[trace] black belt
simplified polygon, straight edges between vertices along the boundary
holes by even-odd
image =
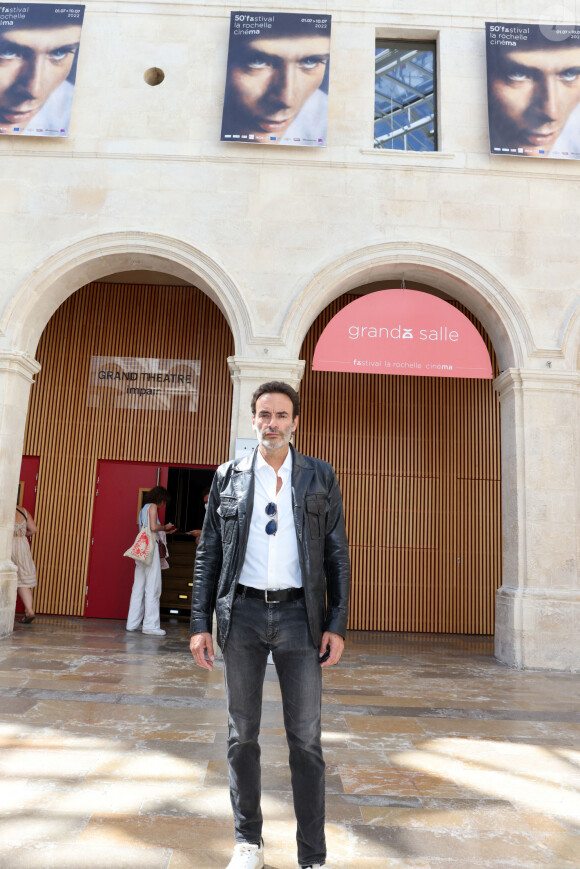
[[[262,590],[240,584],[239,583],[236,589],[236,594],[242,594],[247,597],[260,599],[267,603],[279,603],[293,601],[304,597],[304,588],[270,589]]]

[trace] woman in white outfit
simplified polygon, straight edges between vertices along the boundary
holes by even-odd
[[[142,624],[142,633],[158,636],[164,636],[166,632],[160,628],[160,621],[159,600],[161,593],[161,568],[159,546],[155,544],[152,563],[148,565],[136,561],[134,580],[126,627],[127,631],[137,631]],[[157,486],[144,495],[144,504],[139,515],[139,526],[141,530],[146,524],[148,515],[150,531],[159,532],[174,533],[176,529],[173,523],[159,524],[158,517],[158,508],[167,504],[171,497],[165,488]]]

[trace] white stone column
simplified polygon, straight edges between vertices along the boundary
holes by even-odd
[[[495,652],[498,659],[518,668],[580,670],[580,584],[579,580],[580,530],[580,373],[552,370],[509,369],[500,375],[494,384],[500,395],[502,440],[503,580],[496,602]]]
[[[284,381],[297,390],[303,375],[305,364],[304,360],[290,359],[249,358],[233,356],[227,359],[233,383],[233,397],[230,448],[230,457],[234,458],[236,437],[251,438],[256,437],[251,425],[251,416],[250,405],[251,397],[256,388],[264,382],[275,380]]]
[[[30,390],[34,374],[40,370],[40,365],[25,353],[14,350],[0,350],[0,491],[3,495],[0,499],[0,638],[9,635],[13,628],[16,597],[16,569],[11,559],[11,552],[14,522],[14,514],[22,455],[22,450]]]

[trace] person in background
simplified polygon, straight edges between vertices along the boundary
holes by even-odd
[[[209,498],[210,489],[209,487],[204,489],[202,493],[202,497],[205,511],[207,511],[207,507]],[[201,529],[195,529],[186,533],[194,537],[196,545],[199,541],[202,531]]]
[[[25,614],[21,621],[24,625],[34,621],[35,615],[33,604],[33,594],[32,590],[37,584],[37,576],[27,537],[32,537],[37,530],[34,520],[28,511],[23,507],[16,506],[15,519],[12,547],[12,560],[17,568],[17,591],[23,603],[25,610]]]
[[[161,563],[158,545],[155,545],[152,563],[148,565],[136,561],[135,574],[126,626],[126,631],[136,631],[141,627],[142,633],[157,636],[163,636],[167,633],[160,626],[160,616],[159,601],[161,593]],[[169,492],[163,487],[157,486],[144,494],[142,508],[139,514],[139,526],[141,530],[146,525],[148,516],[150,530],[155,533],[163,531],[170,534],[175,532],[176,528],[172,523],[159,524],[158,509],[168,504],[170,500]]]

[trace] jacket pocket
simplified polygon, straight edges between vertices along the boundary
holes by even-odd
[[[233,538],[234,530],[237,524],[238,512],[238,506],[236,498],[230,499],[222,499],[217,509],[217,512],[221,519],[222,542],[226,544],[230,544]]]
[[[318,540],[323,536],[325,523],[326,501],[325,496],[318,496],[315,495],[306,497],[306,509],[308,520],[309,537],[314,540]]]

